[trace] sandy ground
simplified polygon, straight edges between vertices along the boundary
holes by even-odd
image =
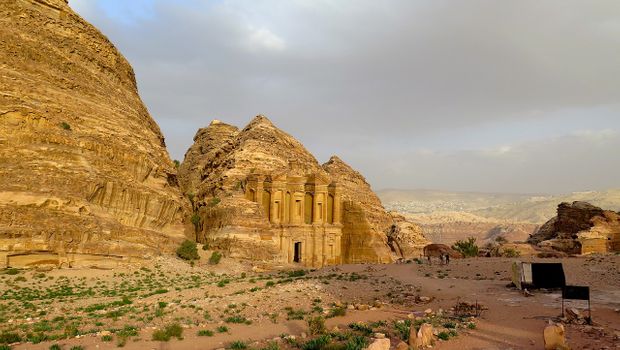
[[[294,319],[318,315],[329,316],[337,309],[347,309],[346,315],[327,318],[327,328],[345,328],[353,322],[385,321],[389,323],[422,315],[428,309],[448,315],[457,301],[478,302],[487,308],[475,321],[476,329],[459,328],[457,336],[436,343],[435,349],[543,349],[542,331],[549,320],[559,320],[561,303],[559,291],[532,291],[534,296],[526,297],[519,291],[508,287],[513,259],[497,258],[454,259],[449,265],[432,264],[350,265],[330,267],[305,273],[291,273],[295,266],[272,267],[262,271],[248,262],[239,262],[225,259],[217,266],[207,265],[204,258],[195,268],[175,259],[159,259],[145,266],[130,266],[113,270],[81,269],[54,270],[49,272],[21,271],[16,275],[0,274],[0,331],[27,334],[44,334],[48,337],[67,333],[73,335],[66,339],[12,345],[14,349],[47,349],[56,342],[67,349],[80,344],[86,349],[117,349],[118,336],[114,333],[111,341],[103,341],[107,330],[115,333],[128,326],[135,327],[134,335],[127,337],[125,349],[213,349],[229,347],[233,341],[243,341],[251,348],[262,348],[266,340],[277,339],[282,348],[296,348],[282,341],[283,335],[295,335],[299,340],[308,327],[304,320]],[[620,255],[559,259],[534,259],[538,261],[563,262],[568,284],[591,285],[593,326],[566,324],[567,338],[573,349],[620,349]],[[167,342],[152,341],[152,332],[176,321],[183,326],[183,340],[174,339]],[[199,330],[211,330],[214,336],[197,336]],[[570,307],[583,308],[585,303],[570,302]]]

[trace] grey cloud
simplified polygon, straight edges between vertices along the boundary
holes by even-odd
[[[610,130],[582,131],[569,135],[526,143],[500,146],[495,148],[438,152],[423,150],[411,152],[396,152],[384,156],[383,162],[386,166],[380,169],[366,162],[366,158],[350,154],[355,160],[369,169],[366,175],[387,187],[396,188],[405,188],[417,183],[425,183],[427,188],[455,190],[468,190],[488,192],[541,193],[562,193],[568,190],[598,190],[618,187],[618,157],[615,150],[620,149],[620,133]],[[467,183],[468,187],[464,189],[462,183]],[[406,178],[398,174],[407,174]]]
[[[298,138],[323,160],[332,153],[349,155],[353,166],[370,175],[376,168],[389,168],[384,155],[419,148],[414,139],[430,134],[491,123],[544,117],[559,110],[607,105],[619,113],[620,77],[620,2],[616,1],[422,1],[401,0],[385,1],[358,0],[352,1],[193,1],[175,2],[154,0],[155,20],[140,20],[132,26],[112,21],[96,9],[96,0],[74,0],[86,18],[95,24],[119,47],[136,68],[141,95],[164,132],[173,157],[181,158],[196,129],[216,118],[241,126],[259,112],[268,115],[275,123]],[[428,162],[405,153],[403,161],[411,163],[423,161],[424,166],[395,168],[393,173],[371,175],[375,187],[418,187],[499,188],[500,182],[506,192],[535,186],[536,179],[525,177],[481,182],[474,176],[454,180],[433,175],[436,169],[449,168],[445,156]],[[597,185],[598,176],[584,176],[584,181],[559,181],[565,190]],[[495,163],[476,157],[475,167],[483,174],[494,169]],[[613,128],[619,125],[617,117],[597,116]],[[588,158],[591,152],[578,152],[573,156]],[[445,142],[459,154],[458,147],[446,138]],[[575,161],[566,159],[560,168],[566,168]],[[453,163],[465,162],[467,158],[448,160]],[[532,161],[521,163],[523,167],[536,164]],[[618,175],[618,164],[610,170]],[[362,157],[354,153],[365,149]]]

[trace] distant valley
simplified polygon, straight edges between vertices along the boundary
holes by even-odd
[[[599,207],[620,212],[620,189],[613,189],[602,191],[575,192],[563,195],[486,193],[470,192],[456,192],[432,190],[407,190],[389,189],[379,191],[378,195],[388,210],[397,211],[421,226],[426,237],[434,242],[450,244],[457,240],[472,236],[482,243],[491,241],[500,235],[510,241],[524,241],[541,225],[555,215],[557,206],[560,202],[586,201]]]

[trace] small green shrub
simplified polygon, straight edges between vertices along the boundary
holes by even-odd
[[[69,125],[68,123],[63,121],[59,124],[62,129],[70,131],[71,129],[70,123]]]
[[[345,345],[345,350],[361,350],[367,347],[369,343],[368,339],[366,337],[355,335],[350,338]]]
[[[411,320],[407,319],[402,322],[394,322],[394,327],[400,336],[400,337],[403,341],[408,342],[409,340],[410,330],[411,324]]]
[[[4,271],[4,274],[11,275],[16,275],[20,273],[20,270],[18,269],[13,268],[9,268]]]
[[[196,241],[194,242],[189,240],[185,240],[177,250],[176,253],[179,258],[186,260],[198,260],[199,258]]]
[[[21,342],[22,338],[21,337],[18,333],[10,332],[4,332],[0,334],[0,344],[9,344],[19,342]]]
[[[450,336],[451,335],[447,332],[444,331],[439,333],[438,332],[437,337],[440,339],[446,341],[444,340],[449,340]]]
[[[175,159],[174,161],[173,159],[173,161],[175,168],[176,168],[178,169],[180,165],[180,161]]]
[[[11,347],[7,345],[3,344],[1,345],[0,346],[0,350],[11,350]]]
[[[290,307],[284,308],[287,312],[287,320],[303,320],[307,312],[301,309],[296,310]]]
[[[235,341],[231,343],[228,348],[234,350],[240,350],[247,349],[247,345],[245,342],[241,341]]]
[[[199,330],[197,333],[198,336],[206,336],[210,337],[214,335],[214,332],[210,330]]]
[[[101,340],[105,342],[109,342],[113,340],[113,336],[111,335],[106,335],[102,336]]]
[[[226,326],[220,326],[216,328],[217,332],[222,333],[228,332],[229,330],[230,329]]]
[[[502,255],[503,257],[514,258],[520,257],[520,252],[517,250],[513,248],[503,248],[502,251]]]
[[[345,316],[346,314],[346,307],[342,306],[338,306],[331,309],[328,315],[328,318],[331,318],[341,316]]]
[[[310,335],[317,335],[322,334],[326,332],[325,320],[324,318],[320,316],[315,316],[317,317],[309,317],[307,320]]]
[[[49,349],[50,350],[62,350],[61,346],[58,344],[54,344],[50,346]]]
[[[361,322],[357,322],[349,324],[349,328],[350,328],[367,336],[371,335],[373,333],[373,329],[367,325]]]
[[[472,322],[471,322],[467,324],[467,328],[470,329],[476,329],[476,324]]]
[[[222,254],[216,251],[214,251],[211,255],[209,259],[209,264],[214,265],[220,264],[219,263],[222,257]]]
[[[238,315],[234,315],[236,316],[232,316],[225,319],[225,322],[229,323],[240,324],[251,324],[251,321],[242,316]]]
[[[153,332],[152,339],[156,341],[169,341],[173,336],[180,340],[182,339],[183,328],[177,323],[173,323],[168,325],[163,328],[165,329],[159,329]]]
[[[73,346],[69,349],[72,350],[84,350],[84,347],[79,345],[75,345],[77,346]]]
[[[322,350],[326,345],[330,343],[331,339],[332,338],[328,335],[323,335],[316,338],[310,340],[303,344],[301,347],[302,350]]]
[[[304,270],[300,269],[301,270],[297,270],[289,271],[287,273],[288,277],[301,277],[307,274],[308,273]]]
[[[450,329],[452,329],[456,328],[456,323],[454,322],[447,322],[443,324],[443,327]]]
[[[476,238],[470,237],[465,240],[460,240],[455,243],[451,248],[461,253],[465,257],[474,257],[478,256],[479,247],[476,244]]]

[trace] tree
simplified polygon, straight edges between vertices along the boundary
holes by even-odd
[[[476,244],[476,238],[470,237],[466,240],[460,240],[455,243],[451,248],[461,253],[465,257],[474,257],[478,256],[479,247]]]

